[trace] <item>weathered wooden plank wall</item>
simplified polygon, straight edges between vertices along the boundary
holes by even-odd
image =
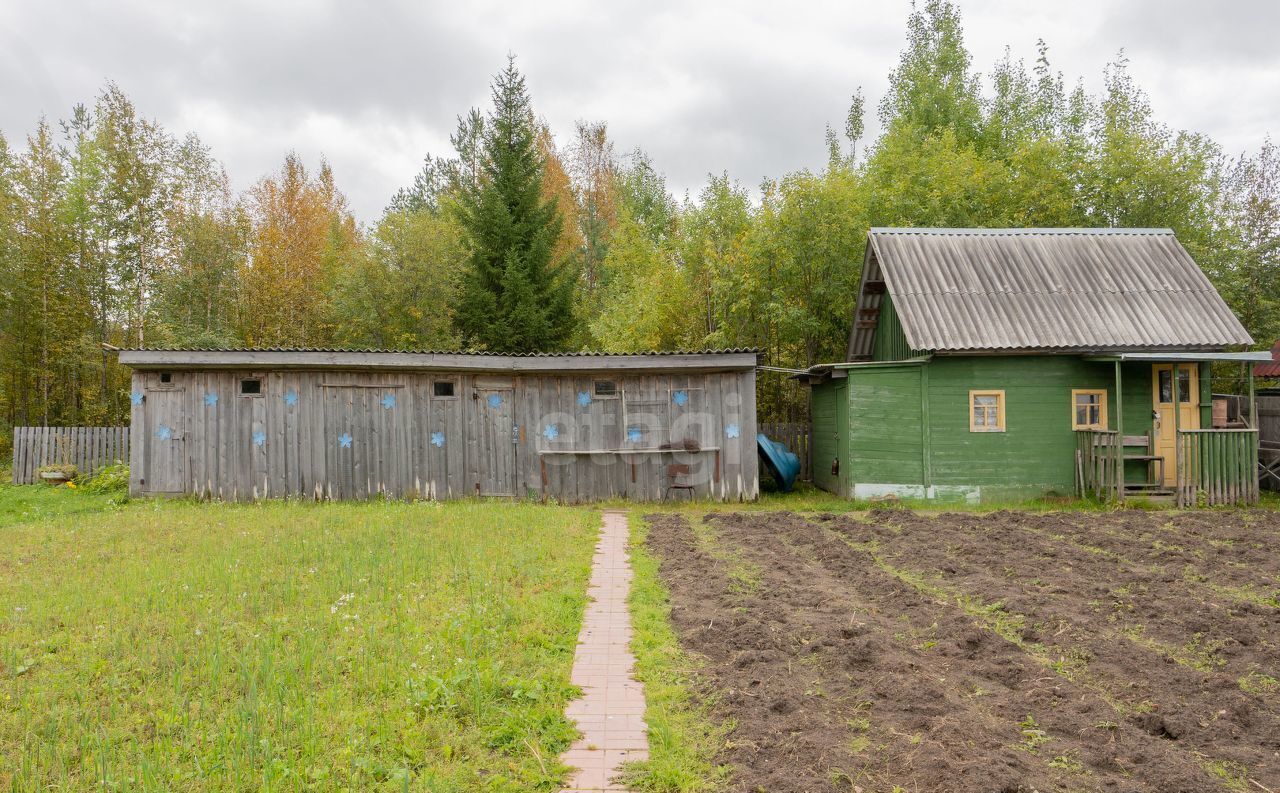
[[[44,465],[61,464],[74,465],[80,473],[92,473],[105,464],[129,460],[129,427],[14,427],[12,470],[12,481],[16,484],[31,484],[39,481],[38,469]]]
[[[435,372],[300,371],[174,371],[162,383],[158,372],[135,371],[133,385],[133,492],[172,492],[173,476],[180,475],[178,491],[231,500],[298,495],[311,498],[360,499],[378,496],[444,498],[468,495],[506,495],[577,503],[612,498],[659,500],[667,496],[668,465],[687,462],[697,497],[727,500],[754,499],[758,491],[754,371],[651,375],[597,374],[514,375]],[[244,380],[261,381],[259,393],[241,394]],[[682,449],[688,440],[698,451]]]
[[[1269,469],[1280,473],[1280,445],[1280,396],[1257,396],[1259,429],[1260,459]],[[1274,476],[1262,475],[1261,487],[1275,491],[1280,491],[1280,485],[1276,481]]]
[[[1259,430],[1260,440],[1280,443],[1280,396],[1267,396],[1257,396]]]

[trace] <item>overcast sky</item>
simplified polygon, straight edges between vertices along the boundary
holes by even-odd
[[[566,143],[576,119],[606,120],[619,152],[639,147],[649,152],[677,195],[698,190],[708,173],[726,171],[746,184],[825,162],[824,126],[841,129],[851,92],[863,85],[868,101],[868,140],[878,132],[873,115],[903,42],[909,0],[821,3],[556,0],[504,4],[466,0],[386,3],[243,0],[85,0],[0,0],[0,130],[14,145],[30,131],[39,115],[64,119],[73,103],[91,102],[107,79],[118,83],[146,116],[156,118],[176,135],[194,130],[226,165],[237,188],[245,188],[295,149],[312,166],[323,153],[361,221],[374,222],[394,190],[409,183],[426,153],[447,155],[457,115],[474,106],[487,106],[490,78],[516,52],[538,111]],[[1124,47],[1136,80],[1150,93],[1157,116],[1172,126],[1207,133],[1231,155],[1257,148],[1266,133],[1280,131],[1280,2],[1260,0],[1212,3],[1183,0],[1064,0],[1054,3],[1007,0],[960,0],[967,40],[977,70],[986,73],[1007,47],[1031,63],[1037,37],[1048,41],[1052,66],[1096,92],[1104,65]]]

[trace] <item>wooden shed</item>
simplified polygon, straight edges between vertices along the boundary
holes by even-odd
[[[814,479],[819,486],[854,499],[885,496],[986,501],[1081,493],[1117,499],[1135,496],[1172,499],[1183,505],[1254,502],[1258,497],[1258,417],[1252,398],[1247,400],[1242,428],[1214,429],[1211,420],[1211,364],[1231,361],[1247,370],[1268,354],[1231,351],[1253,341],[1170,229],[935,229],[877,228],[870,230],[862,281],[845,361],[814,367],[805,376],[812,387]]]
[[[514,497],[582,502],[613,498],[648,500],[695,497],[737,501],[755,499],[758,493],[754,350],[727,350],[613,355],[588,353],[518,355],[301,349],[121,350],[120,362],[132,368],[131,494],[184,494],[238,500],[290,496],[324,499],[361,499],[380,495],[437,499],[471,496]]]

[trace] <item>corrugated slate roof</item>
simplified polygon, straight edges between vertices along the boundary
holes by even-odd
[[[911,349],[936,351],[1214,349],[1253,341],[1170,229],[942,229],[871,228],[868,248],[876,257]]]
[[[760,354],[755,349],[727,349],[691,352],[677,351],[624,353],[573,352],[516,354],[448,352],[421,350],[389,350],[278,347],[274,348],[196,348],[119,350],[119,361],[126,366],[143,369],[259,368],[264,369],[284,368],[391,369],[492,372],[545,372],[568,371],[582,372],[622,370],[645,371],[681,370],[696,371],[744,370],[756,368]]]
[[[270,352],[293,353],[397,353],[421,355],[447,355],[528,358],[561,357],[611,357],[711,355],[760,353],[759,348],[728,348],[685,350],[656,350],[612,353],[599,351],[538,352],[516,353],[456,350],[318,347],[274,347],[155,347],[119,348],[117,352],[154,352],[175,353],[188,352],[247,353]]]

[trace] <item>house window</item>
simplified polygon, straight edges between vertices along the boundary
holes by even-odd
[[[451,380],[436,380],[433,384],[433,396],[441,398],[450,398],[455,396],[455,383]]]
[[[594,382],[594,388],[595,396],[600,397],[617,396],[617,390],[616,382],[608,380],[602,380]]]
[[[1005,432],[1005,392],[1001,390],[973,390],[969,392],[970,410],[970,432]]]
[[[240,394],[243,395],[257,396],[262,394],[261,380],[256,378],[242,379],[240,382]]]
[[[172,382],[172,373],[168,372],[162,372],[159,376],[159,381],[163,384],[167,384]]]
[[[1108,422],[1107,415],[1107,395],[1106,390],[1072,389],[1072,425],[1075,430],[1093,429],[1098,430],[1105,430]]]

